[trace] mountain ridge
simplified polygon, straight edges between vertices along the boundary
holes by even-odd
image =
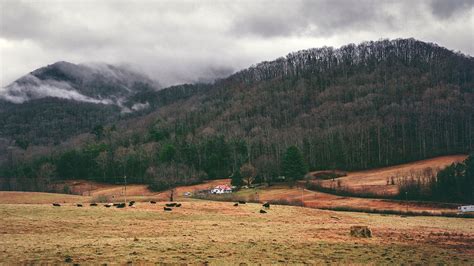
[[[210,171],[202,156],[213,156],[200,148],[209,138],[231,149],[241,149],[244,145],[247,152],[234,156],[230,165],[226,162],[219,162],[225,168],[211,172],[209,176],[218,176],[229,172],[228,166],[234,169],[243,161],[249,160],[260,166],[279,161],[282,150],[291,145],[296,145],[302,149],[309,166],[314,169],[326,169],[343,166],[352,169],[362,169],[375,166],[383,166],[441,155],[470,152],[472,145],[474,93],[474,61],[472,57],[459,54],[439,46],[411,39],[396,39],[343,46],[339,49],[319,48],[290,53],[287,57],[260,64],[217,81],[213,84],[188,84],[163,89],[159,91],[144,91],[133,96],[135,102],[149,101],[150,106],[146,111],[108,121],[87,122],[91,125],[117,124],[120,134],[118,143],[130,143],[130,139],[146,143],[157,143],[164,146],[163,140],[179,147],[183,145],[198,145],[193,148],[206,155],[200,155],[201,162],[192,165],[199,170]],[[90,132],[91,127],[85,127],[74,132]],[[9,132],[21,132],[21,127]],[[64,134],[68,138],[74,134]],[[224,153],[219,158],[227,158]]]

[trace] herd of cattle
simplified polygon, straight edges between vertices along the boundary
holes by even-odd
[[[182,204],[180,203],[166,203],[164,207],[163,206],[164,211],[172,211],[174,206],[175,207],[177,208],[182,206]],[[113,207],[120,208],[125,208],[127,204],[125,203],[107,203],[103,205],[103,206],[107,208]],[[266,208],[267,210],[270,208],[270,204],[271,203],[267,202],[261,206],[265,209],[260,209],[259,213],[267,213]],[[239,206],[239,204],[246,204],[246,202],[244,201],[239,201],[233,204],[234,208],[235,207]],[[130,201],[127,206],[134,208],[136,202],[134,201]],[[55,207],[60,207],[61,205],[62,204],[56,203],[51,204]],[[89,206],[93,206],[94,207],[99,205],[96,203],[90,203]],[[77,207],[83,207],[83,204],[76,204]],[[150,204],[155,204],[158,202],[154,201],[150,201]]]

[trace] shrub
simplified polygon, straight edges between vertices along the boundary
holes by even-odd
[[[110,198],[108,196],[104,195],[98,195],[94,197],[91,202],[94,203],[105,203],[110,202]]]

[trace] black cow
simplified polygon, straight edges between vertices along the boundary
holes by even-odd
[[[97,203],[90,203],[90,206],[98,206]]]
[[[238,201],[239,204],[246,204],[246,202],[244,201]]]
[[[151,204],[156,204],[156,201],[150,201]]]
[[[164,211],[172,211],[172,208],[164,207]]]
[[[270,207],[270,203],[268,202],[267,202],[262,205],[262,206],[267,209],[271,208]]]
[[[167,207],[174,207],[178,204],[176,203],[169,203],[165,204]]]
[[[53,206],[56,207],[61,207],[61,204],[57,203],[53,203]]]
[[[81,204],[77,204],[77,207],[83,207],[83,205]]]
[[[265,210],[260,210],[260,213],[264,214],[267,213]]]
[[[118,208],[125,208],[126,206],[126,204],[124,203],[120,203],[115,206]]]
[[[180,203],[178,203],[174,206],[177,207],[181,207],[182,204]]]
[[[239,203],[236,203],[233,205],[234,207],[239,205]]]

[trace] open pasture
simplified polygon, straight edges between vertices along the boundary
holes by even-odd
[[[356,213],[327,211],[290,206],[271,206],[266,214],[260,214],[261,205],[248,203],[235,207],[229,202],[214,202],[198,200],[183,201],[183,206],[170,212],[163,212],[164,201],[154,205],[144,202],[138,203],[136,208],[115,209],[100,206],[78,208],[69,203],[57,208],[47,204],[0,204],[0,261],[4,263],[111,263],[208,263],[212,264],[265,263],[372,263],[474,264],[474,225],[471,219],[432,217],[406,217]],[[373,238],[357,238],[349,235],[350,227],[356,225],[367,225],[372,231]]]

